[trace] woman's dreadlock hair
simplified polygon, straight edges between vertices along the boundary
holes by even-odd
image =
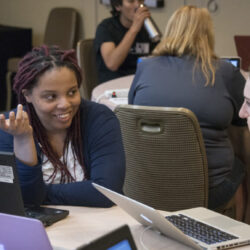
[[[24,58],[20,61],[17,73],[14,79],[14,90],[17,94],[19,103],[25,105],[29,117],[30,123],[33,129],[34,137],[39,143],[41,145],[42,151],[47,157],[54,167],[54,171],[48,180],[53,181],[58,171],[61,172],[61,183],[72,182],[74,179],[67,168],[65,156],[62,163],[59,158],[59,157],[50,144],[48,138],[46,131],[35,111],[35,110],[32,104],[27,102],[23,94],[24,89],[31,91],[37,85],[39,78],[47,71],[57,67],[66,67],[74,72],[78,83],[78,87],[80,87],[82,78],[81,74],[81,70],[77,64],[77,62],[74,49],[65,51],[56,46],[49,47],[45,45],[35,48],[24,56]],[[78,138],[81,138],[80,119],[80,111],[79,108],[73,119],[70,127],[68,130],[64,145],[63,154],[64,156],[70,142],[71,142],[73,153],[81,166],[86,177],[86,171],[84,166],[83,153],[83,148],[82,141]]]

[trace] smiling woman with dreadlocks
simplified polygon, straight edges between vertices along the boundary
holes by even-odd
[[[20,63],[19,68],[14,80],[14,89],[18,96],[19,104],[16,110],[0,115],[0,151],[7,151],[15,153],[24,202],[30,204],[57,204],[90,206],[107,207],[113,204],[92,187],[91,182],[99,183],[118,192],[122,192],[125,170],[125,159],[120,130],[119,123],[113,112],[102,105],[80,99],[79,89],[81,82],[81,71],[76,62],[74,50],[64,51],[56,47],[48,47],[44,45],[34,49],[24,57]]]

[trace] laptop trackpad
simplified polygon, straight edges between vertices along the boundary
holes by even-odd
[[[205,219],[206,222],[213,225],[221,228],[228,229],[234,227],[243,225],[239,222],[234,220],[232,220],[226,217],[220,216],[214,216],[216,217],[212,217]]]
[[[211,217],[204,220],[207,223],[231,233],[237,235],[235,236],[245,237],[249,238],[248,232],[249,228],[247,225],[235,220],[222,216],[213,216],[215,217]]]

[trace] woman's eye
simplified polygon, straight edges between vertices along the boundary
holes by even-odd
[[[74,96],[76,94],[77,90],[71,90],[69,93],[70,96]]]
[[[55,99],[57,97],[54,95],[46,95],[45,98],[46,99],[50,101]]]

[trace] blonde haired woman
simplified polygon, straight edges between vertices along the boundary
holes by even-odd
[[[210,14],[206,9],[193,6],[185,6],[178,9],[171,17],[167,25],[164,37],[153,52],[153,57],[143,60],[138,65],[137,71],[129,93],[129,103],[139,105],[178,107],[184,107],[193,111],[199,120],[202,131],[207,153],[209,172],[209,208],[215,209],[227,203],[233,196],[239,188],[245,174],[244,167],[238,159],[234,156],[234,152],[227,133],[227,129],[230,124],[241,126],[246,126],[246,121],[238,116],[239,110],[243,102],[242,92],[246,81],[237,68],[226,62],[221,60],[215,55],[214,48],[214,37],[212,20]],[[240,212],[238,217],[243,217]]]

